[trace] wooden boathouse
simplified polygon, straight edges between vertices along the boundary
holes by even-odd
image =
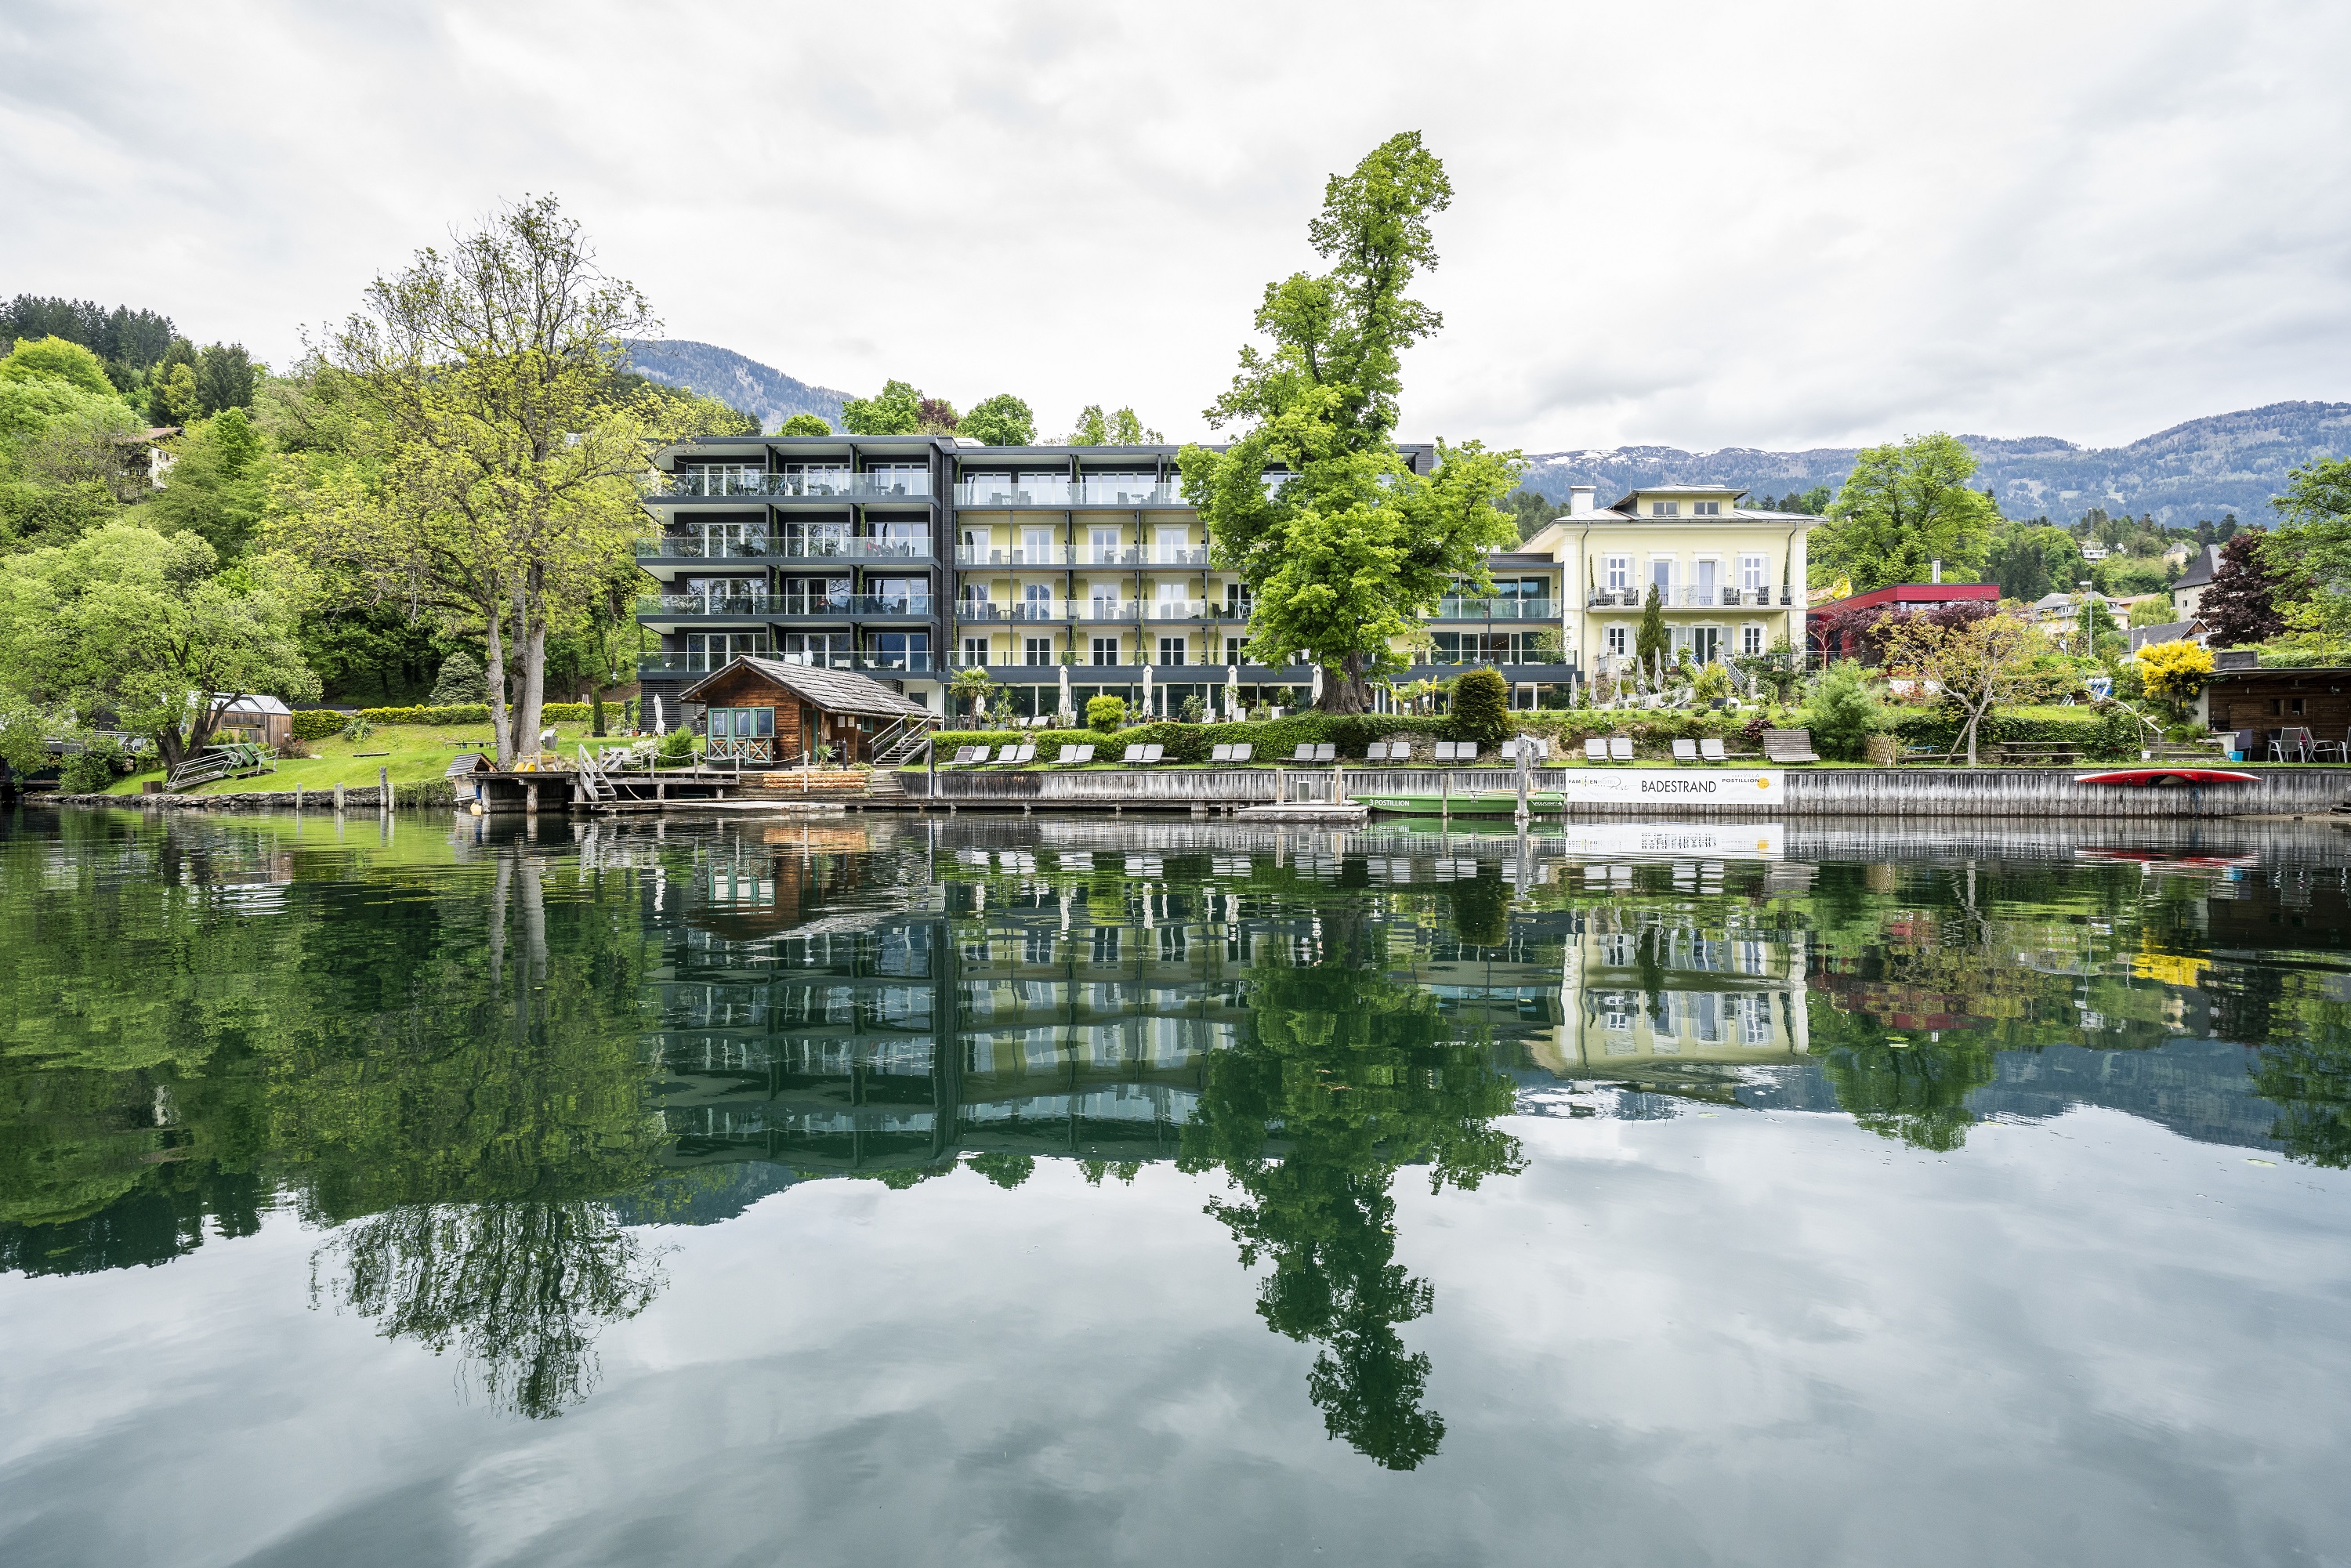
[[[919,753],[938,716],[880,682],[852,671],[781,662],[755,655],[739,655],[683,692],[681,701],[703,706],[706,761],[774,765],[796,764],[810,758],[843,764],[870,763],[891,767]]]

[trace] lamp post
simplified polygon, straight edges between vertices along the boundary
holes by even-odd
[[[2076,585],[2082,592],[2085,641],[2085,657],[2095,657],[2095,639],[2092,617],[2092,602],[2090,594],[2094,585],[2091,580],[2079,580]]]

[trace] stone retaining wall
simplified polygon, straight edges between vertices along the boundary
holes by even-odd
[[[63,805],[152,810],[289,810],[298,808],[298,792],[289,789],[206,794],[78,794],[49,793],[26,797],[28,803],[44,801]],[[449,806],[455,803],[451,783],[444,779],[396,784],[392,787],[393,805],[400,807]],[[378,810],[380,790],[375,786],[344,789],[345,810]],[[309,810],[332,810],[334,794],[330,788],[305,789],[300,796],[300,806]]]

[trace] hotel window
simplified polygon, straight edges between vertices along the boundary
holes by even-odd
[[[1740,587],[1746,591],[1761,591],[1766,589],[1767,559],[1761,554],[1746,554],[1740,557]]]
[[[1613,656],[1624,656],[1628,651],[1627,628],[1621,624],[1612,624],[1605,628],[1604,646],[1606,653]]]
[[[1720,503],[1717,501],[1699,501],[1693,504],[1693,515],[1698,516],[1716,517],[1720,516]]]
[[[1675,517],[1679,515],[1679,502],[1665,501],[1653,501],[1651,505],[1651,517]]]
[[[1605,558],[1604,580],[1606,590],[1611,592],[1624,592],[1631,587],[1632,558],[1628,555],[1610,555]]]
[[[1741,629],[1741,653],[1749,655],[1761,655],[1765,650],[1765,641],[1764,629],[1761,624],[1750,623]]]
[[[1163,637],[1158,640],[1159,652],[1158,663],[1163,665],[1181,665],[1186,663],[1186,639],[1180,637]]]
[[[984,665],[987,661],[988,641],[985,637],[976,638],[967,638],[963,640],[963,663],[967,665]]]
[[[1118,530],[1114,528],[1095,527],[1090,530],[1092,562],[1096,564],[1117,564],[1120,558],[1120,543]]]
[[[1092,663],[1097,666],[1113,666],[1118,664],[1119,639],[1115,637],[1096,637],[1092,640]]]
[[[1030,666],[1044,666],[1052,664],[1052,643],[1050,637],[1039,638],[1032,637],[1024,640],[1024,663]]]
[[[1033,565],[1055,563],[1055,553],[1052,549],[1050,530],[1040,528],[1029,528],[1022,530],[1024,564]]]
[[[1225,663],[1228,665],[1238,665],[1244,662],[1243,653],[1246,640],[1237,637],[1229,637],[1225,640]]]

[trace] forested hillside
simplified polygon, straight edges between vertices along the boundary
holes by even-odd
[[[697,341],[675,340],[632,340],[628,345],[632,367],[643,376],[757,415],[764,430],[771,433],[785,420],[797,413],[814,414],[841,429],[843,400],[851,394],[806,383],[729,350]]]
[[[1977,484],[1992,486],[2004,514],[2012,517],[2042,516],[2068,523],[2095,507],[2112,514],[2151,515],[2158,523],[2181,528],[2231,513],[2245,518],[2267,517],[2270,498],[2285,489],[2287,471],[2299,463],[2351,453],[2351,403],[2294,402],[2194,420],[2116,448],[2086,448],[2053,437],[2010,439],[1961,435],[1980,464]],[[1669,482],[1729,484],[1763,496],[1840,486],[1852,467],[1857,449],[1821,448],[1784,453],[1738,447],[1698,454],[1661,445],[1538,454],[1526,486],[1562,500],[1572,484],[1596,484],[1604,504],[1635,486]]]

